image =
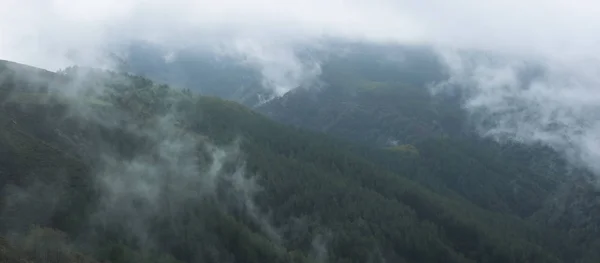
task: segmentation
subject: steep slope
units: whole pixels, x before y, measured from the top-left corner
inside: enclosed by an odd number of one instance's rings
[[[390,156],[378,155],[373,161],[382,164],[380,160],[387,159],[388,168],[401,173],[408,167],[394,159],[394,152],[409,146],[420,154],[414,159],[427,167],[426,171],[410,171],[414,179],[437,191],[450,191],[455,192],[487,209],[527,217],[543,207],[548,199],[566,179],[570,169],[560,157],[549,149],[539,146],[527,146],[515,144],[503,144],[480,138],[468,115],[462,110],[460,94],[444,96],[431,96],[427,84],[440,78],[440,73],[436,71],[435,60],[414,65],[414,72],[389,64],[378,65],[376,56],[366,55],[359,59],[342,58],[338,61],[334,60],[324,66],[322,78],[326,86],[319,90],[295,90],[256,109],[276,121],[328,134],[368,146],[389,149]],[[421,73],[430,70],[429,74]]]
[[[3,126],[0,138],[2,193],[1,227],[4,233],[24,233],[30,224],[53,227],[65,232],[76,241],[76,248],[101,260],[116,262],[302,262],[310,261],[351,262],[576,262],[582,253],[563,234],[539,227],[513,216],[484,210],[459,196],[435,193],[410,180],[414,172],[430,169],[427,162],[415,162],[412,154],[398,153],[397,173],[374,161],[374,157],[356,153],[355,147],[328,137],[278,124],[236,103],[175,90],[140,77],[88,69],[70,68],[58,74],[40,71],[42,76],[33,69],[4,63],[2,75],[0,119]]]
[[[428,138],[442,136],[448,134],[457,134],[463,131],[462,113],[456,105],[433,100],[423,87],[409,86],[399,83],[391,83],[361,79],[351,82],[354,84],[336,83],[333,76],[324,76],[324,79],[333,78],[326,82],[330,85],[320,90],[299,90],[292,92],[281,98],[260,106],[257,110],[278,121],[305,128],[330,134],[361,143],[375,145],[381,147],[408,144]]]
[[[151,43],[139,42],[133,43],[122,50],[127,56],[119,60],[122,70],[146,77],[153,80],[192,90],[203,95],[214,96],[235,101],[250,107],[258,106],[263,98],[269,98],[272,92],[263,84],[288,78],[292,79],[288,88],[313,88],[305,86],[312,81],[304,83],[306,70],[303,66],[316,62],[320,65],[319,69],[326,78],[330,76],[352,83],[356,80],[354,76],[377,78],[383,77],[388,81],[400,80],[404,83],[418,85],[440,79],[442,74],[437,58],[429,48],[416,46],[378,45],[350,42],[341,42],[331,39],[323,39],[320,47],[285,47],[281,50],[271,50],[271,47],[257,47],[263,54],[258,56],[258,61],[248,61],[248,57],[254,57],[256,50],[237,50],[231,47],[224,47],[225,53],[215,50],[208,46],[170,50],[157,47]]]
[[[517,143],[498,142],[480,137],[469,116],[461,108],[461,94],[431,96],[427,88],[428,80],[435,80],[435,74],[423,78],[418,74],[414,77],[400,74],[387,64],[387,70],[376,70],[375,57],[359,61],[325,65],[322,77],[327,87],[320,90],[297,90],[261,106],[257,110],[280,122],[325,133],[370,146],[387,149],[387,153],[359,148],[356,153],[369,160],[398,173],[403,174],[437,192],[446,195],[459,195],[486,209],[514,215],[557,229],[568,231],[581,247],[585,247],[590,258],[596,257],[594,252],[599,243],[595,237],[598,215],[595,208],[598,203],[595,179],[586,171],[570,165],[559,155],[550,149],[539,145],[521,145]],[[408,153],[412,159],[401,158]]]
[[[126,51],[128,55],[121,65],[123,69],[139,75],[147,77],[153,80],[192,90],[203,95],[216,96],[230,100],[237,101],[246,105],[256,105],[259,101],[259,97],[268,95],[261,85],[260,80],[260,74],[252,69],[243,66],[231,58],[224,56],[219,56],[211,53],[191,50],[180,50],[176,53],[170,53],[169,50],[164,50],[147,43],[134,43],[128,47]]]

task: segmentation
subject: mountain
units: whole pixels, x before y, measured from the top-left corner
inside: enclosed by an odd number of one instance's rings
[[[255,105],[259,103],[261,97],[270,95],[261,86],[260,74],[251,68],[245,67],[232,57],[217,55],[211,52],[186,49],[180,49],[176,53],[145,43],[134,43],[126,47],[127,58],[122,60],[121,65],[122,69],[151,79],[155,81],[189,89],[207,96],[215,96],[230,100],[237,101],[246,105]]]
[[[422,47],[394,46],[340,43],[327,43],[325,50],[304,50],[301,55],[316,58],[321,62],[321,72],[317,86],[300,86],[281,97],[258,105],[226,95],[233,86],[224,82],[214,82],[225,93],[218,96],[239,101],[278,122],[326,134],[368,146],[354,151],[359,156],[399,174],[406,174],[413,180],[441,195],[458,195],[485,209],[512,215],[561,230],[567,229],[586,246],[594,242],[596,215],[593,208],[597,205],[593,176],[587,171],[573,167],[551,149],[538,145],[498,142],[480,137],[477,126],[494,120],[483,120],[477,116],[467,114],[461,107],[462,94],[458,93],[432,96],[429,91],[429,85],[446,79],[445,73],[432,50]],[[543,66],[529,62],[519,76],[524,84],[544,74]],[[394,156],[408,151],[414,156],[412,162],[418,162],[426,169],[416,170],[404,160]],[[467,52],[466,57],[477,59],[483,57],[503,61],[504,57],[480,52]],[[256,85],[264,77],[256,69],[246,68],[249,77]],[[212,75],[202,75],[206,68],[190,67],[196,69],[195,73],[209,80]],[[207,61],[190,59],[189,64],[201,64]],[[388,151],[373,153],[370,148],[382,148]],[[217,75],[228,74],[224,71]]]
[[[0,229],[9,242],[0,247],[0,257],[15,262],[46,262],[37,253],[53,243],[101,261],[120,262],[487,262],[596,262],[597,258],[585,254],[589,247],[578,244],[564,231],[550,228],[508,213],[485,209],[451,190],[445,191],[422,185],[427,180],[440,180],[447,173],[443,169],[454,168],[456,173],[467,171],[486,172],[494,162],[475,161],[460,154],[459,142],[440,139],[412,147],[398,147],[390,151],[353,144],[321,134],[277,123],[237,103],[173,88],[133,75],[76,67],[55,73],[3,61],[0,67],[0,124],[0,182],[2,186]],[[27,243],[28,237],[37,237],[41,229],[51,229],[43,233],[66,237]],[[52,262],[83,262],[66,257]],[[505,170],[518,169],[511,163],[504,163]]]
[[[324,65],[321,79],[325,87],[321,89],[298,89],[259,106],[256,110],[279,122],[327,134],[357,143],[393,152],[411,149],[418,154],[414,161],[422,163],[424,171],[405,170],[407,166],[394,158],[386,157],[371,160],[382,165],[381,160],[386,159],[389,169],[401,173],[411,174],[411,178],[439,192],[450,191],[458,194],[487,209],[504,213],[509,213],[526,218],[542,208],[546,202],[565,181],[570,168],[556,153],[541,146],[526,146],[517,144],[497,143],[490,139],[481,138],[467,113],[462,108],[462,98],[460,93],[432,96],[429,85],[443,79],[444,73],[430,51],[422,50],[407,52],[413,56],[407,63],[385,60],[383,54],[394,57],[390,51],[368,52],[364,50],[355,54],[331,59]]]
[[[304,89],[319,85],[320,81],[305,81],[313,75],[306,73],[308,64],[315,63],[319,66],[316,71],[326,78],[332,77],[347,84],[355,81],[354,74],[376,78],[384,77],[389,81],[400,81],[417,85],[441,79],[443,74],[436,56],[429,48],[410,46],[371,45],[360,43],[352,43],[323,40],[323,44],[312,47],[284,47],[280,50],[271,50],[273,47],[259,47],[245,51],[227,47],[225,52],[216,52],[214,47],[210,46],[172,50],[161,48],[150,43],[136,42],[126,46],[119,52],[127,54],[118,60],[121,70],[146,77],[155,81],[189,89],[204,95],[213,96],[235,101],[250,107],[254,107],[263,103],[266,98],[271,98],[272,92],[264,87],[265,84],[287,78],[295,79],[287,89],[299,88]],[[360,82],[366,88],[377,86],[377,83]],[[254,56],[258,61],[252,61]]]
[[[598,203],[595,178],[590,172],[571,165],[553,150],[541,145],[524,145],[517,143],[500,142],[480,137],[477,116],[468,115],[461,107],[463,98],[461,93],[438,95],[431,95],[429,85],[443,79],[443,72],[439,71],[434,60],[418,65],[404,64],[415,69],[415,74],[404,74],[394,64],[377,67],[378,56],[366,55],[363,60],[343,57],[336,63],[324,64],[322,78],[325,89],[299,89],[259,106],[256,110],[279,122],[327,134],[369,146],[389,150],[389,154],[377,154],[378,158],[364,157],[399,174],[408,174],[410,178],[438,193],[458,195],[488,210],[509,214],[557,229],[568,230],[581,246],[596,244],[597,220],[600,216],[595,209]],[[530,64],[521,75],[525,84],[543,72],[543,68]],[[419,169],[403,160],[393,157],[395,152],[411,152],[415,159],[410,161],[420,163]]]

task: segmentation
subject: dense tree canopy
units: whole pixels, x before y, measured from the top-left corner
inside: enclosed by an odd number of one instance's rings
[[[565,231],[524,219],[538,208],[541,199],[556,187],[552,180],[529,175],[533,170],[519,162],[520,158],[498,155],[493,146],[478,148],[483,142],[441,137],[411,142],[389,149],[367,147],[277,123],[237,103],[203,96],[157,84],[142,77],[90,69],[71,68],[56,74],[3,62],[0,89],[0,182],[2,186],[0,229],[10,242],[0,243],[0,256],[11,262],[43,262],[44,258],[54,257],[51,262],[89,262],[78,252],[100,261],[123,262],[490,262],[596,262],[593,255],[585,254],[590,242],[583,246]],[[509,186],[523,187],[549,184],[537,191],[506,192]],[[48,247],[49,243],[63,244],[63,247]],[[131,180],[136,183],[123,188]],[[521,152],[526,158],[531,152]]]

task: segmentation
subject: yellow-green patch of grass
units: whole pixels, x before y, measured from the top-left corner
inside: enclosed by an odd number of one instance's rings
[[[409,144],[402,144],[404,145],[399,145],[387,148],[388,150],[396,152],[401,152],[411,154],[418,155],[419,153],[418,149],[414,146]]]
[[[363,81],[363,82],[359,84],[359,88],[360,88],[363,90],[371,90],[383,88],[387,86],[388,86],[388,84],[383,82],[373,81]]]

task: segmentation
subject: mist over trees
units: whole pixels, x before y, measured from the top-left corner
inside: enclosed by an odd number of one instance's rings
[[[0,262],[114,262],[197,263],[210,262],[402,262],[541,262],[600,263],[598,180],[600,173],[600,34],[600,4],[593,2],[490,0],[324,0],[103,0],[2,0],[0,19]]]
[[[234,102],[199,95],[187,89],[174,88],[134,75],[75,66],[53,73],[9,62],[2,63],[2,147],[2,205],[3,257],[12,260],[78,262],[82,260],[120,262],[542,262],[595,262],[592,213],[574,218],[573,202],[587,203],[593,188],[585,189],[586,173],[574,170],[549,149],[502,144],[479,137],[468,128],[468,119],[455,100],[435,100],[418,79],[399,85],[393,72],[370,71],[359,62],[335,64],[323,66],[322,79],[328,88],[297,90],[256,108],[274,119],[317,131],[311,132],[277,123],[256,112]],[[573,174],[585,184],[574,184],[564,174]],[[546,202],[559,195],[565,196],[557,202]],[[336,139],[321,132],[341,137]]]

